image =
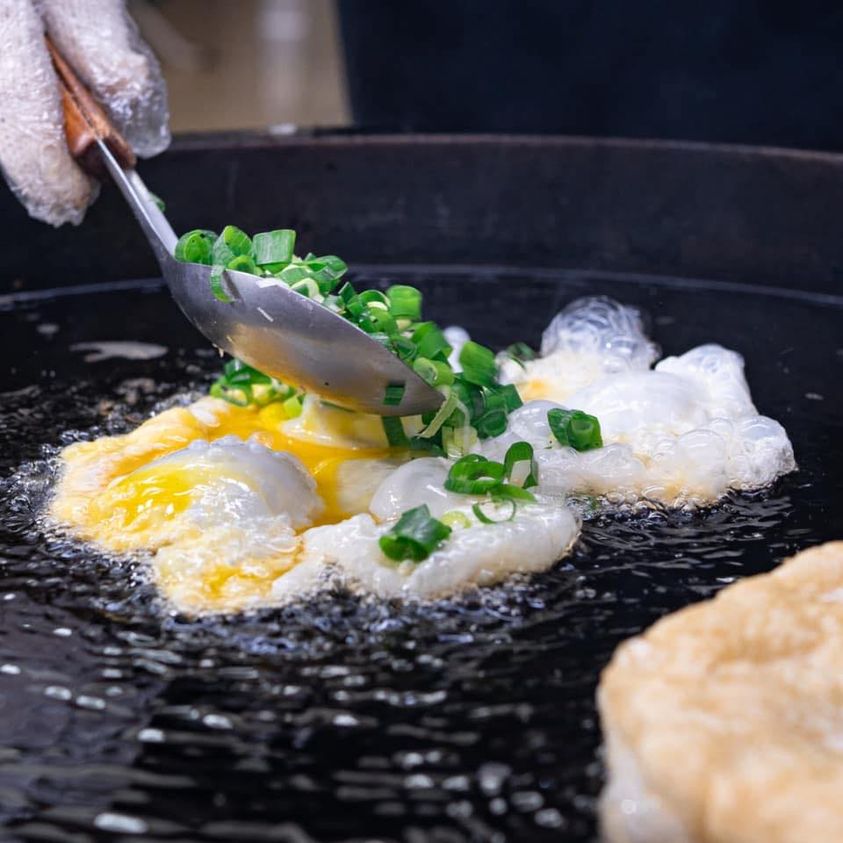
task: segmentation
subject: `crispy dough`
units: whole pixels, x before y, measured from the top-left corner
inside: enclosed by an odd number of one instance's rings
[[[805,843],[809,841],[843,841],[843,541],[804,550],[770,574],[749,578],[726,589],[713,600],[677,612],[619,647],[601,679],[599,702],[608,751],[609,781],[600,807],[606,840],[628,843]]]

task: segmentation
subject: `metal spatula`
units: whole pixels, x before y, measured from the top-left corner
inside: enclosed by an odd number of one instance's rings
[[[381,344],[342,317],[282,284],[261,287],[257,276],[233,270],[226,270],[223,283],[233,302],[219,302],[210,291],[210,266],[179,262],[173,256],[177,236],[134,169],[135,157],[129,146],[51,42],[47,41],[61,82],[68,145],[77,162],[97,175],[107,171],[120,189],[145,234],[173,296],[186,317],[215,345],[263,372],[351,409],[386,416],[417,414],[434,410],[442,403],[442,396]],[[384,404],[387,386],[404,385],[402,400],[396,405]]]

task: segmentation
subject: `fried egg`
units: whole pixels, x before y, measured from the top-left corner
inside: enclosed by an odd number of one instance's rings
[[[621,645],[601,678],[598,699],[607,750],[609,780],[600,804],[605,839],[613,843],[793,843],[843,840],[843,709],[843,541],[807,549],[772,572],[731,585],[711,601],[689,607],[658,622],[650,631]]]
[[[510,444],[525,440],[534,446],[539,481],[533,503],[499,511],[485,499],[447,491],[444,484],[453,461],[390,448],[379,417],[346,411],[308,396],[296,417],[288,417],[284,402],[242,408],[212,397],[158,413],[129,434],[77,443],[62,451],[62,470],[50,511],[52,519],[113,553],[146,552],[161,591],[176,607],[191,612],[228,611],[280,602],[339,577],[346,585],[383,596],[426,599],[498,581],[511,572],[544,570],[568,551],[580,528],[568,504],[571,495],[601,495],[609,504],[648,502],[677,506],[709,504],[730,489],[755,489],[794,467],[792,448],[782,427],[754,409],[739,354],[710,344],[652,365],[658,354],[636,310],[599,297],[577,301],[554,318],[543,336],[542,357],[522,367],[510,360],[501,363],[503,379],[514,383],[527,403],[510,415],[505,433],[476,444],[474,451],[501,462]],[[378,540],[408,510],[425,504],[436,519],[451,513],[454,533],[423,562],[397,564],[382,555]],[[548,410],[561,406],[587,411],[600,419],[605,446],[584,453],[559,445],[548,425]],[[458,327],[446,331],[455,355],[469,335]],[[402,420],[408,436],[422,429],[421,417]],[[473,505],[491,506],[492,525],[479,519]]]

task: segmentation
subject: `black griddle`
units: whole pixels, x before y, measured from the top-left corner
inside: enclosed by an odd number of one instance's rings
[[[352,260],[355,284],[406,282],[422,287],[430,316],[446,323],[458,320],[479,340],[500,347],[520,338],[535,344],[550,316],[578,295],[604,294],[642,308],[665,355],[717,341],[744,354],[756,405],[786,425],[800,469],[761,494],[734,495],[704,512],[594,517],[572,555],[546,574],[431,605],[406,607],[333,593],[299,606],[227,619],[193,620],[167,612],[147,581],[142,560],[113,561],[44,528],[40,516],[59,446],[75,438],[128,430],[179,395],[206,388],[221,362],[173,306],[117,197],[108,192],[81,230],[55,232],[28,222],[3,195],[0,214],[15,246],[0,253],[0,329],[5,361],[0,384],[0,838],[17,841],[481,841],[594,839],[596,798],[603,780],[593,690],[614,646],[668,612],[702,599],[739,577],[769,570],[788,554],[843,534],[843,408],[843,297],[838,295],[843,253],[836,231],[843,203],[841,164],[835,156],[680,145],[576,140],[327,137],[189,139],[143,169],[152,187],[167,196],[178,228],[238,221],[247,228],[296,225],[306,246],[332,250]],[[86,362],[78,342],[131,340],[167,346],[161,358]],[[172,198],[162,185],[177,174],[190,189]]]

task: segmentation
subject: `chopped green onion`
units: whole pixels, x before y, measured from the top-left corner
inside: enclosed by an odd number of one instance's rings
[[[497,376],[497,369],[494,353],[486,347],[470,340],[465,343],[460,351],[459,360],[462,370],[463,377],[469,382],[481,386],[494,386]]]
[[[440,517],[440,521],[450,528],[468,528],[472,526],[472,523],[466,514],[458,510],[451,510]]]
[[[467,382],[459,375],[455,381],[453,388],[465,410],[467,417],[464,421],[469,421],[478,417],[486,411],[486,400],[483,389]]]
[[[390,384],[386,387],[383,402],[385,406],[399,406],[403,398],[406,390],[406,386],[403,382],[399,384]]]
[[[220,235],[212,246],[212,264],[215,266],[219,265],[223,267],[236,256],[224,241]]]
[[[287,229],[282,229],[256,234],[253,239],[254,259],[256,264],[262,267],[269,266],[273,267],[272,272],[279,271],[289,264],[293,257],[296,235],[295,231]]]
[[[391,349],[391,340],[388,334],[380,332],[370,334],[370,338],[378,342],[388,349]]]
[[[392,348],[399,358],[407,362],[413,362],[417,353],[416,345],[409,339],[399,334],[392,337]]]
[[[442,446],[446,454],[450,458],[455,458],[465,454],[476,444],[478,438],[475,429],[467,425],[456,428],[443,427],[442,432]]]
[[[500,484],[504,477],[505,471],[503,464],[491,461],[481,456],[474,454],[469,454],[458,460],[450,469],[444,484],[446,490],[463,494],[486,494]]]
[[[457,400],[454,394],[449,389],[445,394],[445,400],[435,414],[426,426],[418,435],[422,438],[426,439],[431,438],[437,434],[445,422],[453,412],[457,404]]]
[[[222,231],[220,237],[235,256],[246,255],[251,255],[252,251],[252,242],[248,235],[240,229],[232,225],[227,225]]]
[[[413,362],[413,369],[418,375],[430,385],[435,387],[442,386],[447,386],[454,383],[455,377],[453,370],[447,363],[437,360],[432,360],[422,357],[417,357]]]
[[[536,498],[532,493],[521,487],[513,484],[502,483],[491,492],[493,500],[506,500],[535,502]]]
[[[257,370],[238,359],[234,358],[226,363],[223,369],[223,373],[212,386],[210,392],[212,396],[223,399],[237,406],[244,407],[252,405],[262,407],[275,402],[281,402],[298,397],[295,389]]]
[[[274,402],[282,400],[289,394],[289,388],[283,387],[280,391],[271,385],[266,386],[258,385],[252,388],[252,398],[251,402],[258,406],[262,407]]]
[[[365,307],[356,296],[353,300],[348,302],[345,307],[347,317],[351,319],[351,321],[357,322],[364,312]]]
[[[371,289],[373,290],[367,290],[359,294],[358,298],[361,303],[365,305],[380,305],[384,311],[389,309],[389,301],[386,295],[382,291]]]
[[[157,195],[151,191],[147,189],[147,193],[150,199],[162,213],[166,210],[166,205],[164,201]]]
[[[360,300],[353,286],[346,281],[340,288],[337,293],[337,297],[345,311],[347,317],[354,321],[361,315],[364,309],[364,305]]]
[[[283,401],[282,405],[284,412],[288,418],[292,419],[301,415],[303,407],[303,400],[301,395],[294,395]]]
[[[236,406],[245,407],[251,403],[252,397],[251,387],[247,386],[237,387],[233,388],[226,383],[224,378],[220,378],[210,387],[210,396],[222,399]]]
[[[497,394],[501,396],[503,400],[504,406],[507,412],[512,412],[522,406],[523,402],[515,386],[511,384],[507,384],[497,388]]]
[[[493,462],[479,454],[469,454],[458,460],[451,468],[444,484],[446,490],[463,494],[471,494],[490,495],[493,501],[500,502],[508,501],[514,505],[518,502],[535,502],[535,496],[518,483],[518,478],[513,477],[516,468],[526,461],[528,474],[524,478],[524,484],[536,485],[532,446],[525,442],[513,443],[508,450],[503,463]]]
[[[500,435],[506,431],[507,425],[507,416],[504,410],[501,409],[488,412],[481,417],[475,420],[474,425],[480,438],[491,438]]]
[[[343,276],[347,272],[348,268],[346,262],[336,256],[331,255],[321,258],[325,263],[324,271],[328,271],[337,279]]]
[[[369,333],[383,333],[389,336],[397,331],[397,327],[395,321],[386,309],[377,308],[374,304],[369,304],[364,312],[361,316],[359,322],[360,326]]]
[[[408,447],[410,443],[404,429],[401,417],[392,417],[382,416],[381,420],[384,432],[386,436],[388,443],[391,447]]]
[[[339,289],[337,293],[338,298],[342,300],[346,305],[351,301],[357,298],[357,294],[353,286],[349,282],[345,282]]]
[[[290,284],[290,289],[301,294],[308,298],[315,299],[321,296],[321,293],[318,285],[312,278],[302,278],[302,279]]]
[[[603,443],[599,421],[596,417],[579,410],[571,410],[555,408],[548,411],[547,417],[548,423],[555,438],[564,446],[571,447],[578,451],[584,451],[602,447]]]
[[[258,268],[253,259],[247,255],[238,255],[231,259],[226,266],[225,268],[252,274],[259,274]]]
[[[212,261],[213,244],[217,237],[213,231],[197,229],[186,233],[179,238],[174,251],[174,256],[178,261],[210,265]]]
[[[421,312],[422,294],[415,287],[403,285],[395,285],[388,288],[387,293],[391,313],[396,319],[404,318],[416,321],[421,318]]]
[[[532,445],[523,441],[519,441],[510,446],[505,455],[504,462],[506,478],[512,483],[523,488],[528,488],[537,485],[537,469]]]
[[[211,269],[210,278],[210,286],[212,293],[217,300],[224,303],[230,303],[235,300],[227,291],[223,285],[223,278],[225,267],[219,264],[215,264]]]
[[[334,282],[340,279],[347,271],[347,265],[343,260],[336,256],[330,255],[318,257],[309,254],[305,259],[304,262],[317,281],[326,282]]]
[[[398,562],[409,559],[414,562],[421,562],[433,553],[452,532],[449,526],[432,517],[427,505],[422,505],[404,513],[395,525],[379,539],[379,546],[386,557]]]
[[[289,264],[285,262],[281,262],[277,263],[272,263],[263,265],[260,267],[264,274],[270,276],[278,277],[280,274]]]
[[[480,521],[485,524],[495,524],[508,522],[513,520],[515,516],[517,507],[513,500],[508,500],[510,507],[509,513],[507,517],[499,519],[494,519],[485,514],[480,503],[476,503],[472,506],[472,510],[475,516]]]
[[[424,322],[417,325],[412,336],[412,341],[416,344],[419,357],[446,360],[452,349],[442,332],[434,322]]]
[[[267,384],[271,383],[272,379],[267,375],[252,367],[237,358],[235,358],[224,365],[224,372],[226,377],[230,383]]]
[[[214,243],[212,249],[212,260],[215,265],[219,264],[226,265],[234,258],[241,255],[250,255],[252,247],[250,238],[239,228],[230,225],[225,227]]]
[[[291,286],[299,281],[308,280],[312,280],[308,271],[305,267],[295,264],[291,264],[286,267],[279,273],[278,277],[285,283]],[[318,289],[318,286],[314,280],[312,285]]]
[[[239,228],[229,225],[218,235],[201,229],[189,232],[178,240],[176,258],[211,265],[212,294],[221,301],[232,301],[224,273],[226,268],[276,280],[353,323],[415,370],[433,388],[451,391],[437,412],[423,415],[424,430],[409,439],[401,426],[386,421],[394,444],[435,453],[445,453],[454,459],[471,451],[478,441],[506,431],[508,414],[522,404],[515,386],[499,384],[493,351],[469,340],[461,350],[462,372],[456,372],[449,362],[452,349],[441,329],[431,321],[422,322],[422,294],[416,287],[398,284],[390,286],[385,293],[379,290],[356,291],[352,284],[339,282],[349,267],[336,255],[317,255],[311,252],[301,258],[294,255],[296,235],[290,228],[257,233],[253,238]],[[268,380],[263,389],[254,389],[257,380],[242,384],[242,391],[229,381],[217,387],[217,392],[233,395],[238,403],[255,404],[290,400],[296,391]],[[385,393],[386,406],[399,406],[404,394],[396,386]]]

